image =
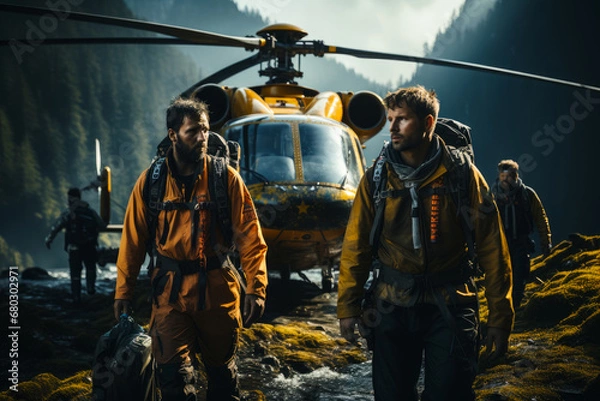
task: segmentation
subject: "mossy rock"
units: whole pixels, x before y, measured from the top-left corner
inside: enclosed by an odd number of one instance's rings
[[[571,241],[573,247],[577,249],[585,250],[596,249],[600,249],[600,236],[598,235],[592,236],[588,236],[577,233],[573,233],[568,236],[569,241]]]
[[[91,371],[87,370],[88,371],[81,371],[74,375],[64,380],[62,380],[59,386],[50,396],[46,401],[89,401],[91,395],[92,387],[91,376],[90,378]]]
[[[581,328],[581,332],[586,338],[590,342],[600,345],[600,310],[595,310],[597,311],[590,316],[582,323]],[[595,306],[598,308],[598,305]]]
[[[0,401],[7,400],[15,400],[38,401],[44,400],[54,391],[59,387],[61,382],[60,379],[49,373],[43,373],[36,376],[31,380],[19,383],[18,387],[19,391],[17,392],[8,391],[0,394]]]

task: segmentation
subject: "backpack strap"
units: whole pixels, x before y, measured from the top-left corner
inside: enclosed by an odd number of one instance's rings
[[[228,192],[228,173],[227,162],[224,158],[211,156],[212,161],[209,165],[209,191],[210,197],[216,204],[217,221],[220,221],[221,229],[225,241],[228,245],[232,244],[233,236],[230,207]]]
[[[383,225],[383,218],[385,206],[385,199],[382,195],[383,189],[386,185],[387,181],[387,173],[385,152],[389,143],[386,141],[383,146],[378,157],[370,171],[372,175],[368,174],[367,179],[370,184],[372,196],[374,202],[375,214],[373,223],[369,238],[369,242],[372,247],[372,252],[373,258],[377,259],[377,252],[379,245],[380,238]]]
[[[146,216],[149,233],[149,240],[147,246],[148,253],[152,256],[154,252],[158,215],[161,210],[200,210],[211,209],[217,213],[216,220],[220,222],[223,234],[227,243],[231,243],[233,235],[231,225],[230,209],[227,188],[227,166],[224,158],[216,157],[211,157],[212,161],[209,165],[209,194],[217,208],[213,207],[213,202],[162,202],[166,186],[167,168],[164,157],[160,157],[153,162],[148,171],[143,192],[143,197],[147,207]],[[159,242],[163,245],[168,234],[168,225],[163,232]]]
[[[146,181],[143,190],[143,197],[146,204],[146,219],[148,227],[149,237],[147,245],[147,251],[150,256],[154,256],[156,246],[155,241],[157,225],[157,220],[165,190],[167,173],[166,156],[162,156],[154,160],[148,170],[146,177]],[[166,233],[163,234],[161,241],[166,241]]]
[[[448,183],[450,187],[450,194],[456,206],[458,219],[459,218],[468,249],[468,257],[474,269],[477,265],[477,260],[474,230],[471,218],[473,211],[471,210],[470,187],[472,163],[469,155],[459,149],[450,146],[446,146],[452,161],[451,165],[447,165],[448,173]]]

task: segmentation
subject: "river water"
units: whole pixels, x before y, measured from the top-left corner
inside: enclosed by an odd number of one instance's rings
[[[269,400],[301,401],[320,400],[340,401],[345,400],[362,401],[373,400],[370,361],[364,363],[351,365],[338,370],[333,370],[327,367],[321,368],[309,373],[304,374],[294,373],[288,378],[281,374],[259,388]],[[335,307],[336,293],[324,294],[317,288],[320,284],[320,268],[304,272],[314,285],[307,284],[294,274],[292,276],[292,289],[290,295],[296,309],[309,308],[310,317],[300,315],[295,312],[286,313],[279,310],[270,313],[271,317],[277,315],[270,323],[282,322],[287,324],[308,319],[312,322],[328,327],[330,332],[337,328],[337,320],[335,316]],[[48,272],[53,279],[47,280],[21,280],[30,287],[42,286],[58,288],[68,294],[70,290],[69,272],[67,268],[57,268]],[[114,289],[116,274],[116,266],[109,264],[102,268],[98,268],[96,285],[97,293],[110,294]],[[306,303],[301,295],[294,299],[296,291],[306,291],[310,287]],[[21,294],[26,297],[35,298],[40,296],[38,291]],[[272,281],[277,281],[278,275],[274,272]],[[81,278],[85,283],[85,271]],[[84,303],[87,295],[83,290]],[[143,268],[140,275],[146,274]],[[268,320],[269,311],[266,315]]]

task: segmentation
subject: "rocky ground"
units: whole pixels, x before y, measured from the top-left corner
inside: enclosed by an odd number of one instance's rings
[[[535,258],[525,303],[517,312],[517,321],[508,354],[500,361],[481,360],[481,372],[474,384],[479,401],[512,400],[599,400],[600,393],[600,237],[573,236],[556,246],[549,258]],[[365,349],[348,344],[339,337],[335,312],[336,293],[324,294],[314,285],[296,280],[286,287],[276,277],[271,280],[268,308],[261,322],[243,331],[239,357],[241,380],[245,400],[281,400],[273,385],[286,379],[310,376],[324,368],[335,372],[367,361],[369,356]],[[113,325],[111,294],[100,294],[84,298],[84,306],[74,307],[67,298],[64,289],[34,284],[28,280],[20,280],[20,294],[28,294],[20,301],[19,372],[19,393],[8,391],[0,393],[0,400],[88,400],[91,392],[90,368],[97,339]],[[135,306],[135,315],[141,325],[148,323],[150,307],[146,296],[138,296]],[[294,400],[326,400],[316,385],[310,392],[295,396]],[[7,369],[3,368],[0,377],[2,383],[8,383]],[[8,297],[3,288],[2,301],[4,309]],[[482,318],[488,313],[482,297]],[[9,345],[3,335],[2,350],[8,349]],[[347,399],[370,399],[351,396]],[[139,286],[148,286],[143,280]]]

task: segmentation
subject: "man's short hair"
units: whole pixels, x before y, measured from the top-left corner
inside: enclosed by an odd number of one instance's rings
[[[173,101],[167,110],[166,115],[166,119],[167,129],[172,129],[177,133],[183,123],[185,117],[187,117],[194,121],[200,121],[202,114],[206,114],[207,119],[209,117],[209,113],[207,104],[201,101],[190,99],[186,99],[179,97]]]
[[[518,163],[511,159],[506,159],[501,161],[500,161],[498,165],[498,173],[506,172],[510,173],[516,178],[518,175],[519,166]]]
[[[437,121],[440,105],[439,101],[434,90],[427,90],[421,85],[411,87],[401,88],[393,92],[388,93],[384,99],[384,104],[388,110],[394,109],[398,107],[402,107],[402,104],[405,103],[407,107],[414,111],[417,116],[420,120],[424,120],[426,116],[431,114],[434,118],[434,122]]]
[[[76,187],[73,187],[68,190],[68,196],[70,197],[74,197],[80,199],[81,199],[81,193],[80,189]]]

